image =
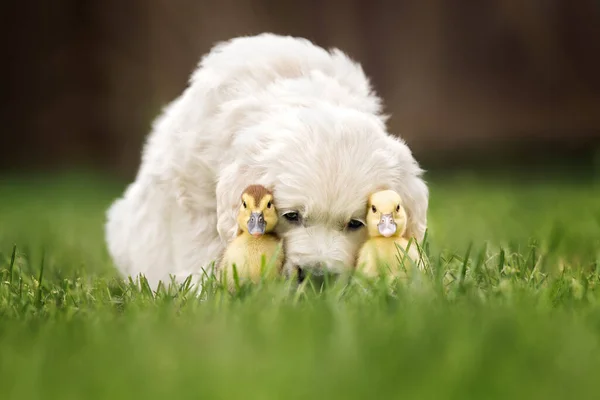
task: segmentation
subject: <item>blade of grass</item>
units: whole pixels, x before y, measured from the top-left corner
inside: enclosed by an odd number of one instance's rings
[[[466,275],[467,267],[473,243],[471,242],[468,247],[465,255],[460,273],[458,285],[459,289],[463,289],[464,282]]]
[[[482,271],[481,266],[484,264],[487,252],[487,242],[484,242],[484,244],[478,255],[477,261],[474,268],[473,269],[473,276],[478,278],[478,279],[482,277],[482,275],[484,280],[486,278],[486,274],[482,274]]]
[[[152,299],[154,298],[154,295],[149,283],[146,277],[142,274],[140,274],[140,285],[142,293],[148,296]]]
[[[17,246],[14,243],[13,247],[10,264],[9,267],[9,282],[12,287],[13,275],[13,270],[15,261],[16,253]]]
[[[41,306],[42,293],[43,275],[44,271],[45,251],[42,251],[42,255],[41,262],[40,271],[38,279],[38,285],[36,295],[36,304],[39,306],[37,307]]]
[[[504,268],[505,264],[505,251],[506,250],[502,249],[500,251],[498,263],[498,272],[501,274]]]
[[[237,269],[237,265],[234,263],[232,266],[233,271],[233,275],[235,290],[238,294],[240,290],[240,282],[239,275]]]

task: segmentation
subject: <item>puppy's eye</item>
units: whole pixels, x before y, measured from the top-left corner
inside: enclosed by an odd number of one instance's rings
[[[242,202],[244,208],[247,208],[247,205],[245,201]]]
[[[272,205],[271,201],[270,200],[267,204],[267,208],[269,208],[270,209]]]
[[[397,205],[396,210],[396,212],[399,212],[400,210],[400,205]]]
[[[288,222],[294,223],[298,223],[300,219],[300,216],[298,212],[292,211],[293,212],[288,212],[282,215]]]
[[[360,229],[363,225],[364,225],[362,221],[354,219],[353,219],[349,221],[347,225],[347,229],[352,231]]]
[[[373,205],[371,208],[373,213],[376,213],[377,211],[376,207]]]

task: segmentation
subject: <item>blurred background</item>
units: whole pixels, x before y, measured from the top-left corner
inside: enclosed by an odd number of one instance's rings
[[[600,344],[600,0],[5,0],[1,2],[0,189],[0,399],[57,399],[280,398],[282,393],[327,398],[454,398],[597,399]],[[231,301],[222,293],[197,302],[184,290],[158,295],[123,287],[104,242],[106,210],[137,172],[143,142],[160,110],[181,93],[202,55],[218,41],[267,31],[305,37],[324,47],[338,47],[360,62],[385,102],[391,132],[402,135],[425,170],[430,196],[426,250],[436,279],[444,277],[444,290],[429,291],[427,283],[386,296],[378,283],[372,291],[339,289],[308,296],[261,287],[263,294],[242,292]],[[142,239],[157,233],[151,230],[139,233]],[[175,247],[179,235],[170,235]]]
[[[200,58],[215,42],[266,31],[305,37],[324,47],[339,47],[361,63],[391,113],[390,130],[405,138],[424,167],[447,169],[464,166],[552,165],[564,161],[573,162],[585,169],[598,165],[600,142],[600,0],[459,1],[381,0],[152,0],[60,1],[3,2],[3,42],[1,118],[2,122],[0,172],[62,169],[77,166],[91,167],[126,178],[132,178],[138,166],[141,147],[151,123],[163,106],[180,94]]]

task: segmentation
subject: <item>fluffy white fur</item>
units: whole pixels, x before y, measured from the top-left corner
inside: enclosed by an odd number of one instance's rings
[[[198,281],[203,269],[218,257],[236,231],[236,215],[242,190],[249,184],[261,184],[273,189],[279,214],[297,210],[301,216],[301,224],[292,224],[281,218],[278,230],[285,240],[286,257],[285,272],[291,272],[299,265],[316,273],[328,270],[338,272],[353,265],[359,246],[364,242],[366,229],[350,230],[345,227],[352,218],[364,221],[368,194],[382,188],[393,188],[403,197],[408,215],[407,235],[422,240],[427,223],[428,190],[422,178],[422,171],[404,142],[387,134],[380,101],[372,91],[368,80],[360,67],[339,50],[326,51],[304,39],[263,34],[252,37],[241,37],[218,45],[203,58],[182,95],[167,106],[155,123],[144,147],[141,165],[135,180],[107,212],[106,238],[111,256],[122,275],[144,274],[152,286],[172,275],[180,282],[191,274]]]

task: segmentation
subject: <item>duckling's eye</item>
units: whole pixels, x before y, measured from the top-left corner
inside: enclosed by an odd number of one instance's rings
[[[298,223],[300,219],[300,216],[298,212],[292,211],[284,214],[283,215],[284,218],[289,222],[294,223]]]
[[[396,210],[396,212],[399,212],[400,210],[400,205],[397,205]]]
[[[242,202],[244,208],[247,208],[247,205],[245,201]]]
[[[349,221],[347,225],[347,229],[352,230],[357,230],[361,228],[364,225],[362,221],[354,219],[353,219]]]
[[[271,201],[270,200],[267,204],[267,208],[269,208],[270,209],[272,205]]]
[[[376,213],[377,211],[376,207],[373,205],[371,208],[373,213]]]

